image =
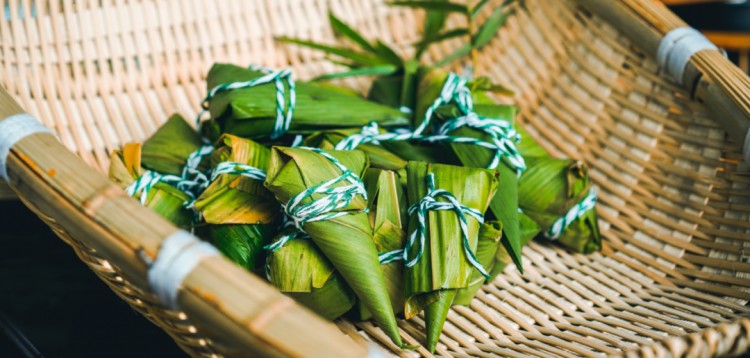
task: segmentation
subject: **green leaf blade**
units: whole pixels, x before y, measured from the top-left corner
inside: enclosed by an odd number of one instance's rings
[[[345,71],[333,73],[325,74],[317,77],[312,80],[315,81],[322,81],[343,78],[349,77],[364,76],[382,76],[391,74],[395,73],[399,69],[395,66],[391,65],[383,65],[381,66],[375,66],[361,67]]]
[[[333,14],[332,12],[329,12],[329,20],[332,30],[337,34],[341,36],[345,37],[349,39],[353,42],[359,45],[362,49],[367,51],[373,54],[378,54],[374,46],[360,34]]]
[[[393,6],[398,6],[416,8],[427,10],[434,10],[446,12],[457,12],[463,14],[469,14],[469,10],[466,6],[462,4],[445,1],[393,1],[386,4]]]
[[[502,7],[498,7],[480,28],[479,30],[472,39],[472,46],[477,49],[482,47],[490,42],[499,29],[505,22],[507,20],[508,14],[504,12]]]
[[[328,45],[312,41],[286,37],[280,37],[276,40],[323,51],[328,53],[334,55],[348,59],[358,64],[365,66],[371,66],[382,65],[388,63],[378,57],[352,50],[347,48]]]

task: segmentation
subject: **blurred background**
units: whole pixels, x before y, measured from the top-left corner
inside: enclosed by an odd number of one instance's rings
[[[69,247],[51,233],[43,223],[18,201],[0,201],[0,292],[0,357],[181,357],[185,356],[165,333],[132,310],[106,287],[74,254]],[[717,45],[727,50],[727,55],[747,73],[750,69],[750,1],[682,0],[664,0],[676,13],[702,32]]]

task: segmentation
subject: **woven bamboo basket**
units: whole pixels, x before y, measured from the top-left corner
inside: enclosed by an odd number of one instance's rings
[[[663,357],[737,355],[750,346],[750,265],[746,251],[750,245],[750,176],[742,165],[741,145],[750,124],[750,80],[717,51],[707,49],[693,56],[680,82],[669,78],[653,59],[660,40],[668,31],[686,24],[655,0],[526,0],[480,56],[477,70],[516,90],[514,101],[522,110],[518,121],[552,154],[585,160],[600,192],[599,214],[605,243],[603,251],[589,256],[571,254],[552,244],[533,243],[524,249],[525,274],[511,268],[480,291],[469,307],[455,307],[450,313],[436,354],[444,356],[574,356],[617,355]],[[330,9],[370,36],[377,36],[405,49],[417,38],[422,13],[385,6],[381,0],[136,0],[32,1],[10,0],[0,27],[0,78],[7,91],[0,91],[0,118],[28,111],[59,135],[35,134],[20,140],[11,150],[7,163],[12,191],[50,226],[116,294],[170,335],[191,356],[366,356],[377,346],[396,355],[429,355],[425,350],[399,351],[374,324],[343,321],[325,323],[259,279],[218,256],[203,261],[184,279],[178,298],[180,311],[169,310],[151,293],[146,276],[149,263],[156,257],[162,240],[177,230],[109,182],[103,174],[109,153],[126,142],[144,140],[174,111],[193,117],[205,92],[205,75],[212,62],[255,63],[270,67],[292,67],[300,79],[334,70],[319,54],[273,42],[278,34],[334,42],[325,16]],[[423,322],[419,317],[398,323],[408,345],[423,342]],[[459,44],[447,43],[434,47],[428,57],[439,60]],[[366,82],[352,80],[349,84],[363,89]]]

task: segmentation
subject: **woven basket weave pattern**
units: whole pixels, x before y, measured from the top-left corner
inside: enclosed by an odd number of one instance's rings
[[[587,256],[570,254],[555,246],[536,242],[524,249],[525,272],[522,276],[513,267],[481,290],[470,306],[451,309],[437,354],[457,356],[557,356],[615,354],[623,351],[643,356],[736,354],[748,348],[750,321],[737,319],[750,315],[745,303],[750,299],[750,264],[745,253],[750,227],[750,177],[738,172],[739,146],[725,141],[725,133],[702,104],[661,74],[652,57],[609,25],[571,1],[526,0],[482,54],[476,71],[514,89],[521,112],[519,121],[551,154],[579,159],[589,164],[591,178],[600,189],[599,211],[605,244],[603,252]],[[417,39],[419,13],[389,8],[376,0],[142,1],[52,1],[35,10],[38,17],[0,21],[0,79],[22,106],[60,134],[61,141],[92,166],[106,169],[108,153],[126,142],[144,140],[173,111],[193,117],[205,92],[205,75],[212,62],[255,63],[270,67],[292,67],[301,79],[335,69],[317,53],[274,43],[273,36],[284,35],[333,41],[326,18],[329,9],[372,36],[403,46]],[[23,198],[110,288],[139,312],[164,329],[192,356],[238,355],[232,342],[204,336],[182,313],[167,310],[143,287],[131,282],[104,254],[88,247],[31,198]],[[339,327],[357,339],[363,335],[390,348],[388,340],[373,324],[339,321]],[[418,317],[399,323],[408,345],[423,342],[424,321]],[[427,57],[437,60],[457,47],[456,41],[434,46]],[[10,1],[11,14],[31,14],[30,1]],[[347,79],[346,84],[363,89],[364,81]]]

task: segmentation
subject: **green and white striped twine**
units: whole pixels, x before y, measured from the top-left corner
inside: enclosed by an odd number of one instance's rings
[[[208,184],[208,178],[205,173],[201,172],[198,168],[203,159],[212,153],[215,148],[211,145],[206,144],[202,146],[188,156],[186,163],[181,174],[183,180],[177,184],[177,188],[185,192],[191,192],[193,197],[197,197],[200,193]]]
[[[581,217],[590,210],[594,209],[598,195],[597,191],[592,187],[585,198],[570,209],[566,214],[555,221],[552,225],[545,233],[546,237],[551,240],[557,240],[571,223]]]
[[[147,198],[150,191],[157,183],[162,182],[175,186],[179,184],[184,179],[174,175],[165,175],[149,170],[147,170],[124,190],[130,196],[135,197],[140,191],[139,199],[142,205],[146,205]],[[191,197],[193,197],[191,193],[187,192]]]
[[[296,102],[296,96],[295,83],[290,69],[275,71],[250,65],[250,70],[260,71],[266,75],[246,81],[226,83],[218,85],[211,89],[201,103],[203,110],[198,116],[197,122],[200,122],[201,115],[208,110],[210,102],[217,93],[228,91],[249,88],[269,83],[274,81],[276,89],[276,120],[274,124],[274,128],[270,136],[271,139],[276,139],[282,136],[289,130],[293,115]],[[286,106],[284,80],[286,80],[289,91],[289,102]],[[284,112],[285,106],[287,109],[285,114]]]
[[[219,176],[223,174],[238,175],[261,181],[265,181],[266,177],[265,171],[249,165],[236,162],[221,162],[217,166],[211,173],[210,182],[215,181]]]
[[[405,133],[380,133],[377,123],[373,122],[363,127],[360,133],[354,134],[345,138],[335,146],[335,150],[352,150],[362,144],[370,143],[378,144],[382,141],[420,141],[434,143],[439,142],[460,143],[477,145],[495,151],[493,159],[488,166],[489,169],[495,169],[503,158],[507,159],[508,164],[516,170],[519,175],[526,169],[525,161],[514,144],[520,140],[520,135],[508,120],[487,118],[478,116],[473,110],[473,103],[470,90],[466,86],[467,80],[453,73],[449,73],[439,95],[435,100],[426,110],[424,119],[414,131]],[[443,124],[437,131],[436,135],[427,135],[423,134],[430,124],[433,114],[439,107],[451,103],[455,103],[462,115]],[[449,134],[462,127],[470,127],[487,134],[491,139],[491,143],[476,138],[453,136]]]
[[[426,178],[428,189],[426,196],[418,203],[411,206],[408,211],[409,215],[417,214],[417,226],[408,239],[405,248],[401,250],[396,250],[380,254],[379,258],[383,264],[398,260],[404,260],[406,267],[413,267],[422,258],[425,248],[426,242],[426,222],[429,211],[451,210],[455,212],[458,217],[463,240],[463,246],[466,257],[470,264],[481,273],[484,277],[489,278],[489,275],[481,263],[479,262],[470,246],[467,219],[466,214],[476,219],[480,224],[484,222],[483,214],[479,210],[462,205],[453,194],[443,189],[436,189],[434,175],[433,173],[429,173]],[[418,245],[418,251],[414,258],[409,258],[409,253],[415,245]],[[448,201],[437,201],[441,197]]]
[[[367,212],[367,208],[357,212],[347,211],[336,212],[335,210],[347,207],[358,194],[367,201],[367,193],[361,178],[341,163],[337,159],[321,149],[301,146],[297,148],[313,151],[322,156],[332,163],[343,173],[338,177],[310,187],[294,196],[282,207],[285,214],[298,230],[293,233],[282,237],[271,245],[267,245],[265,249],[276,250],[281,247],[287,242],[295,238],[304,231],[304,224],[310,222],[323,221],[354,213]],[[313,195],[323,195],[317,199],[313,199]],[[307,199],[312,199],[307,203],[301,203]],[[337,185],[344,182],[349,182],[345,185]]]
[[[234,162],[220,162],[217,167],[204,173],[198,169],[203,158],[211,154],[214,148],[210,145],[205,145],[189,155],[182,172],[182,176],[166,175],[153,171],[147,170],[130,185],[125,189],[129,196],[134,196],[140,192],[139,199],[144,206],[150,190],[160,181],[170,185],[187,194],[190,198],[183,205],[195,213],[195,222],[199,222],[202,216],[195,206],[196,200],[204,190],[222,174],[228,174],[244,176],[256,180],[265,181],[266,173],[261,169],[245,164]]]

